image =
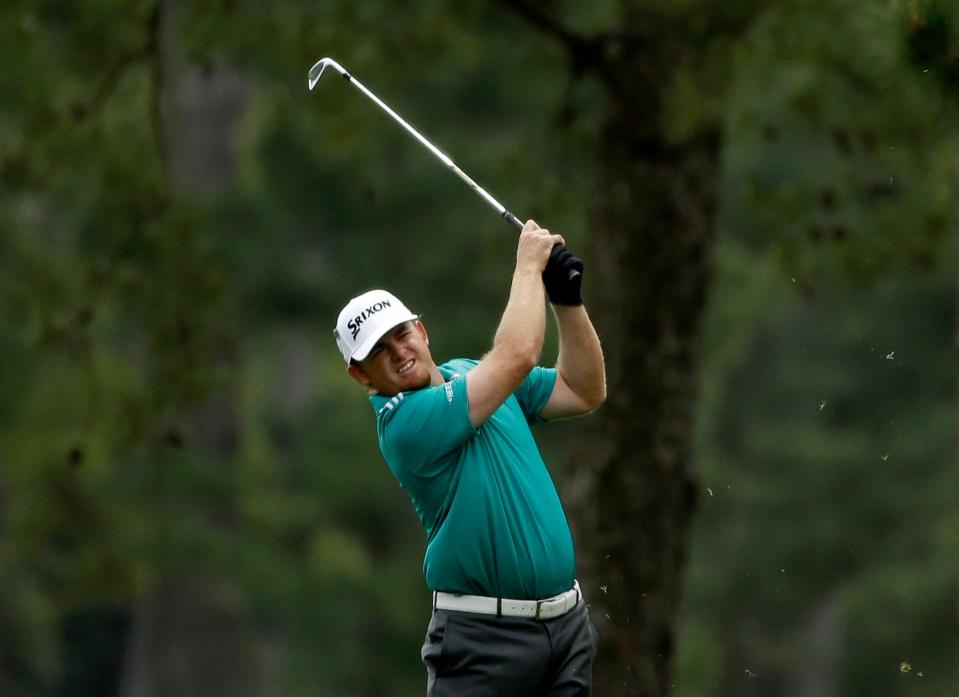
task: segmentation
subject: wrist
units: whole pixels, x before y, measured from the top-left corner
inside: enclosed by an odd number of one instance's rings
[[[535,260],[518,260],[514,270],[514,276],[539,276],[542,272],[542,265]]]
[[[553,304],[551,302],[551,308],[558,321],[568,318],[572,318],[578,315],[586,315],[585,305],[581,304],[577,305]]]

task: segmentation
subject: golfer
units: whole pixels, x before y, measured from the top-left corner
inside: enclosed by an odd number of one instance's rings
[[[424,569],[426,583],[433,592],[433,610],[421,656],[428,673],[428,697],[581,697],[589,694],[597,638],[575,576],[575,558],[571,535],[558,494],[531,434],[530,424],[587,414],[605,400],[605,371],[600,343],[579,295],[583,263],[564,248],[564,239],[529,220],[520,232],[509,298],[490,350],[481,360],[455,359],[436,366],[431,355],[428,334],[421,320],[391,293],[376,289],[351,300],[338,316],[335,337],[352,379],[369,389],[380,447],[390,470],[411,498],[427,535]],[[553,308],[559,335],[559,353],[555,368],[537,366],[544,338],[547,293]]]

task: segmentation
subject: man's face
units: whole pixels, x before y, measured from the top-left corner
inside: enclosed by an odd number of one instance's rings
[[[433,363],[429,349],[427,332],[421,322],[417,320],[404,323],[392,329],[378,341],[365,359],[357,364],[349,364],[348,371],[353,379],[385,396],[391,396],[403,391],[421,389],[431,384]]]

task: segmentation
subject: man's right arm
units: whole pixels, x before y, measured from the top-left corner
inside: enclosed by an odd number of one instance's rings
[[[526,224],[520,234],[517,250],[517,258],[509,298],[494,339],[493,347],[476,368],[466,375],[466,382],[470,421],[474,428],[480,426],[519,386],[538,360],[544,339],[546,318],[542,273],[554,244],[565,244],[561,236],[553,235],[530,220]]]

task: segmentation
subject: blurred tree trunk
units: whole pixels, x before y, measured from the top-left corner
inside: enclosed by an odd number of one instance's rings
[[[585,421],[573,454],[567,500],[576,538],[579,569],[602,642],[593,675],[597,695],[659,697],[668,694],[690,526],[697,498],[691,458],[700,328],[710,283],[719,172],[720,128],[709,121],[679,143],[668,139],[665,97],[678,72],[692,64],[705,39],[742,32],[752,14],[711,4],[681,12],[638,8],[635,3],[621,3],[620,25],[603,34],[583,37],[552,16],[521,0],[505,4],[566,46],[574,74],[594,73],[606,88],[606,100],[595,106],[601,123],[600,176],[586,259],[592,264],[587,301],[605,348],[609,397],[602,410]]]
[[[135,605],[120,691],[121,697],[208,696],[254,697],[268,692],[263,648],[253,630],[250,614],[237,588],[230,581],[214,580],[199,566],[205,560],[196,560],[197,567],[172,572],[163,568],[153,585],[143,587]],[[183,6],[179,0],[159,0],[155,11],[154,74],[154,128],[172,199],[215,193],[233,180],[235,169],[233,142],[245,95],[243,80],[234,72],[220,67],[201,67],[184,61],[185,50],[175,40],[183,34]],[[165,443],[158,447],[152,466],[165,468],[165,449],[186,447],[198,451],[209,467],[227,467],[237,452],[242,432],[233,396],[227,391],[216,391],[200,405],[165,404]],[[183,328],[172,341],[182,341],[186,348],[160,343],[155,350],[185,358],[175,378],[188,381],[193,373],[211,368],[206,362],[191,360],[189,343],[205,328],[195,326],[202,319],[180,314],[160,321]],[[179,309],[161,308],[158,312],[187,313],[205,298],[184,297],[172,304]],[[158,520],[166,521],[161,498],[172,495],[163,486],[167,475],[159,473]],[[229,527],[230,510],[203,511]],[[171,294],[191,292],[186,284],[168,289]],[[185,249],[181,254],[186,260],[193,251]]]
[[[206,579],[183,576],[167,580],[140,597],[134,610],[132,631],[120,693],[121,697],[210,697],[216,695],[243,697],[259,695],[257,680],[257,657],[249,628],[244,626],[243,612],[230,588],[212,588]]]
[[[10,620],[7,615],[8,611],[5,604],[0,603],[0,695],[12,694],[14,682],[13,668],[15,661],[13,653],[13,641]],[[0,478],[0,507],[5,507],[7,498],[3,480]],[[0,521],[0,548],[5,547],[7,534],[4,524]]]
[[[957,89],[959,85],[959,54],[953,49],[959,41],[959,34],[944,7],[934,3],[918,5],[912,2],[904,16],[903,48],[912,67],[918,72],[927,73],[931,71],[941,90],[943,96],[950,108],[955,108]],[[954,198],[954,218],[953,222],[956,263],[955,268],[959,268],[959,147],[956,152],[956,178],[953,186]],[[959,313],[955,319],[955,349],[959,358]],[[959,467],[959,423],[957,423],[957,463]],[[957,284],[957,299],[959,299],[959,284]]]
[[[16,666],[17,660],[13,650],[13,638],[11,628],[12,624],[7,616],[7,607],[0,603],[0,695],[14,694],[14,689],[17,683]]]
[[[841,688],[839,678],[839,663],[844,651],[843,642],[845,626],[842,603],[839,594],[834,594],[829,597],[823,598],[821,602],[810,610],[799,633],[809,651],[803,655],[803,659],[792,663],[789,680],[782,693],[798,697],[819,697],[823,695],[836,694]]]
[[[709,282],[717,176],[718,137],[673,147],[656,130],[662,117],[660,96],[652,79],[645,89],[614,96],[605,120],[602,159],[602,189],[587,258],[594,261],[594,276],[602,286],[592,307],[607,356],[609,397],[604,408],[591,419],[574,453],[569,497],[580,563],[602,644],[595,670],[598,694],[660,696],[668,693],[689,529],[697,497],[691,461],[696,374],[696,352]],[[652,78],[653,65],[636,66]],[[639,54],[632,61],[644,63]]]
[[[956,298],[956,312],[954,332],[954,348],[957,359],[959,359],[959,146],[955,152],[956,159],[955,178],[953,189],[955,198],[954,207],[954,219],[953,223],[954,237],[955,268],[957,273]],[[955,463],[959,468],[959,421],[957,421]],[[959,373],[957,373],[957,393],[959,393]],[[959,662],[959,645],[956,649],[957,662]],[[959,602],[956,602],[956,612],[959,613]],[[959,561],[955,572],[959,575]]]

